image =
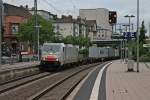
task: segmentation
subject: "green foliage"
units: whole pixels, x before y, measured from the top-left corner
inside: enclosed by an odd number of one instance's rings
[[[132,55],[135,59],[136,58],[137,52],[137,45],[136,41],[130,41],[128,47],[129,47],[129,51],[132,51]],[[143,47],[143,43],[141,42],[139,45],[139,56],[141,57],[146,54],[148,54],[148,49]]]
[[[147,32],[145,28],[144,21],[142,21],[142,24],[140,29],[139,42],[141,43],[145,43],[146,35],[145,37],[146,32]]]
[[[84,56],[87,56],[89,51],[88,52],[88,47],[91,46],[91,43],[89,38],[86,38],[82,36],[75,37],[71,36],[66,36],[68,37],[64,38],[63,42],[67,44],[69,44],[78,45],[80,48],[85,47],[84,49],[80,49],[79,52],[81,54]]]
[[[33,43],[37,43],[37,33],[35,33],[35,23],[34,25],[35,21],[34,16],[32,16],[26,23],[22,23],[20,26],[20,30],[18,35],[18,39],[19,37],[20,41],[24,41],[27,42],[27,41],[31,44],[29,45],[33,45]],[[39,34],[40,44],[44,43],[46,41],[51,41],[53,38],[54,32],[53,34],[53,30],[52,23],[51,22],[46,20],[40,16],[38,16],[38,22],[41,27],[40,28]]]
[[[146,55],[142,55],[140,58],[140,61],[145,62],[150,62],[150,54],[144,54]]]
[[[67,36],[66,39],[65,37],[63,41],[65,41],[63,42],[68,44],[79,45],[81,47],[88,47],[92,44],[91,43],[89,38],[86,38],[82,36],[75,37],[71,36]]]
[[[144,59],[143,60],[147,58],[147,57],[144,56],[148,55],[149,51],[148,53],[148,49],[143,47],[143,44],[147,43],[146,42],[146,35],[145,37],[146,32],[145,25],[144,26],[144,21],[143,21],[140,29],[139,42],[139,53],[140,59]],[[137,55],[136,56],[137,52],[137,45],[136,41],[130,41],[128,44],[130,51],[132,51],[132,55],[135,59]]]
[[[89,50],[90,49],[86,48],[79,51],[80,54],[83,54],[84,58],[85,57],[89,54]]]
[[[147,54],[148,51],[146,47],[145,49],[143,46],[143,43],[141,42],[139,46],[139,53],[140,55],[138,56],[143,57],[141,56]]]

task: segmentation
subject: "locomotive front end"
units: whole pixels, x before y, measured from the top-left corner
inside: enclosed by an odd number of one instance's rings
[[[46,44],[48,45],[43,45],[42,52],[41,65],[42,69],[47,69],[45,70],[50,69],[56,69],[61,65],[60,56],[61,52],[60,54],[60,46],[58,45],[52,45],[48,44],[50,45]]]

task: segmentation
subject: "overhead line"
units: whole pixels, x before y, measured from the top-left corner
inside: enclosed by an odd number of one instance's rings
[[[56,11],[57,11],[57,12],[62,14],[62,11],[59,10],[49,2],[46,0],[45,1],[46,3]]]

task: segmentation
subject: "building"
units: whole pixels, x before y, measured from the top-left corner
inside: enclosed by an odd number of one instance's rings
[[[87,30],[87,34],[88,32],[87,37],[88,37],[92,38],[97,37],[97,25],[96,20],[86,20]]]
[[[85,19],[81,19],[79,16],[77,19],[73,19],[71,15],[67,16],[62,15],[62,18],[59,18],[53,21],[54,31],[56,33],[60,33],[63,37],[72,36],[86,36],[86,21]]]
[[[37,14],[43,17],[44,19],[49,20],[56,19],[57,17],[57,15],[55,15],[50,12],[43,10],[37,10]],[[34,10],[31,9],[31,10],[28,11],[33,15],[34,15]]]
[[[7,4],[5,2],[4,7],[4,42],[5,42],[15,51],[17,51],[17,47],[19,47],[19,44],[17,39],[17,35],[19,31],[19,25],[22,23],[27,21],[27,19],[31,17],[31,14],[27,11],[29,10],[23,7],[18,7],[13,5]]]
[[[109,22],[109,10],[104,8],[99,8],[95,9],[81,9],[79,10],[79,14],[81,18],[86,18],[88,20],[96,20],[97,28],[97,34],[94,33],[93,36],[94,37],[90,39],[92,40],[94,39],[103,40],[101,39],[106,40],[110,40],[111,38],[112,31],[112,27]]]

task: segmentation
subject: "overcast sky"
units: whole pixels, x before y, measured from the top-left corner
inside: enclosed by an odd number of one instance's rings
[[[131,15],[135,15],[136,17],[136,1],[138,0],[38,0],[38,9],[41,9],[46,10],[55,14],[60,15],[64,14],[66,15],[70,14],[74,16],[78,16],[79,10],[79,9],[98,8],[108,8],[106,9],[117,11],[118,15],[118,23],[127,23],[128,20],[123,17],[124,16],[128,14]],[[147,27],[147,29],[149,25],[148,24],[150,21],[150,0],[140,0],[140,19],[141,21],[144,20]],[[28,4],[30,8],[31,7],[33,6],[33,1],[35,0],[2,0],[5,2],[10,3],[16,5],[24,5]],[[135,18],[131,20],[134,21],[132,22],[136,23],[136,18]]]

